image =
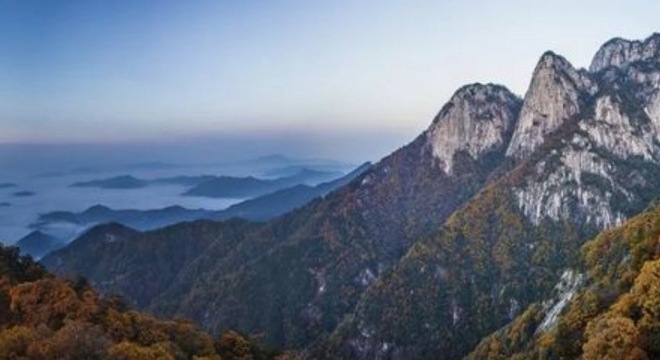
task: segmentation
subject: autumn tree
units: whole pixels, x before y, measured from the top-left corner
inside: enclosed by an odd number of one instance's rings
[[[121,342],[110,347],[108,351],[108,360],[176,360],[169,352],[166,346],[162,344],[156,344],[148,347],[129,342]]]
[[[0,333],[0,359],[17,360],[27,359],[27,353],[28,347],[36,341],[37,337],[34,329],[23,326],[16,326],[5,330]]]
[[[645,352],[641,348],[641,341],[639,332],[632,321],[628,318],[618,316],[612,317],[606,316],[597,319],[589,324],[586,331],[587,341],[583,346],[583,360],[644,360],[648,359]]]
[[[645,263],[635,281],[632,292],[636,300],[641,312],[641,317],[638,322],[639,329],[643,333],[647,349],[656,354],[660,354],[660,259],[653,261],[649,261]]]
[[[250,343],[242,336],[236,332],[231,330],[224,333],[221,337],[216,346],[219,353],[226,360],[254,360]]]

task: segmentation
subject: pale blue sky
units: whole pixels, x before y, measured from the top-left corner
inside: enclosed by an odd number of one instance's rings
[[[369,141],[380,150],[404,143],[428,126],[436,112],[458,87],[473,82],[500,82],[522,96],[536,62],[545,49],[560,53],[577,66],[587,66],[600,44],[615,36],[642,39],[660,29],[660,1],[473,1],[382,0],[338,1],[280,0],[248,1],[148,1],[0,0],[0,143],[50,143],[164,141],[186,139],[273,134],[294,139],[308,135],[338,139],[349,132],[357,148]]]

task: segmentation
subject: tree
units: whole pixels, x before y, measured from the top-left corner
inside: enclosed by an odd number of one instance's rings
[[[641,348],[640,335],[632,320],[624,317],[616,316],[612,317],[607,316],[600,317],[589,323],[586,333],[588,341],[583,345],[583,360],[644,360],[648,359],[645,352]]]
[[[176,360],[173,356],[169,354],[167,347],[162,344],[157,344],[147,347],[125,341],[110,347],[108,351],[108,360]]]
[[[40,360],[58,359],[61,360],[87,360],[102,359],[106,348],[109,346],[110,342],[100,326],[91,324],[86,322],[74,321],[68,320],[63,327],[48,337],[32,343],[28,350],[29,359]]]
[[[641,310],[641,317],[638,322],[638,326],[645,338],[646,347],[651,351],[655,353],[660,353],[660,324],[658,319],[660,319],[660,259],[653,261],[649,261],[645,263],[635,281],[632,292]]]
[[[18,326],[2,331],[0,334],[0,359],[14,360],[27,359],[27,350],[30,344],[34,343],[36,339],[36,334],[34,329],[22,326]]]
[[[223,333],[217,345],[217,350],[224,359],[229,360],[254,360],[250,343],[242,336],[236,332],[231,330]]]

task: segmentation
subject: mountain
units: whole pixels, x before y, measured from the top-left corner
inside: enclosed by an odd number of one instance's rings
[[[656,203],[643,213],[608,231],[602,233],[582,247],[579,253],[579,263],[572,269],[566,270],[554,289],[560,300],[554,303],[538,302],[531,305],[508,325],[485,338],[469,355],[467,359],[500,359],[560,358],[609,359],[619,358],[636,359],[655,359],[660,357],[660,347],[658,343],[658,299],[660,295],[660,252],[656,242],[660,234],[660,207]]]
[[[79,213],[64,211],[55,211],[39,215],[38,221],[30,225],[37,229],[46,228],[55,223],[66,223],[78,225],[82,227],[95,224],[113,222],[117,222],[141,230],[149,230],[170,225],[179,222],[213,218],[217,212],[200,209],[189,209],[179,206],[171,206],[160,209],[148,210],[122,209],[112,209],[106,206],[100,205],[95,205]]]
[[[234,248],[254,225],[245,221],[234,220],[223,223],[204,221],[198,221],[142,233],[117,223],[104,224],[94,227],[64,248],[47,255],[41,262],[60,274],[73,275],[68,269],[96,269],[86,274],[89,279],[97,279],[104,276],[111,280],[107,283],[97,283],[100,289],[113,289],[112,293],[130,293],[136,295],[125,299],[134,306],[145,307],[145,301],[162,292],[178,280],[179,270],[188,264],[192,263],[199,254],[206,251],[209,243],[214,243],[214,248],[222,253],[227,253]],[[140,239],[140,248],[132,248],[132,244]],[[131,281],[122,281],[123,276],[129,277]],[[185,243],[180,242],[181,237],[187,239]],[[131,282],[139,277],[140,283]],[[84,254],[95,256],[82,256]]]
[[[584,71],[578,71],[564,58],[552,52],[548,51],[542,56],[535,69],[530,86],[526,94],[524,102],[514,135],[507,149],[507,156],[519,159],[528,157],[535,149],[543,143],[548,135],[554,132],[567,120],[577,115],[586,106],[585,102],[593,95],[597,88],[590,76]]]
[[[548,318],[548,327],[582,285],[585,277],[575,269],[580,266],[579,250],[587,240],[643,211],[660,193],[660,111],[660,61],[656,51],[660,33],[645,40],[620,46],[619,41],[609,41],[596,53],[591,70],[577,69],[561,56],[549,51],[541,56],[523,100],[497,84],[473,84],[460,88],[442,108],[428,129],[407,145],[381,160],[348,184],[303,207],[265,223],[185,223],[147,233],[116,237],[121,241],[74,251],[65,248],[46,257],[42,263],[58,272],[84,274],[104,292],[118,292],[140,307],[158,314],[187,316],[214,332],[229,326],[256,336],[257,341],[282,348],[296,348],[304,358],[398,359],[440,357],[450,359],[465,357],[485,338],[504,327]],[[174,255],[181,246],[182,261]],[[163,260],[177,258],[175,266]],[[143,284],[157,284],[144,290]]]
[[[323,196],[349,183],[366,171],[371,167],[371,163],[364,163],[349,173],[337,179],[312,186],[301,184],[286,188],[232,205],[226,209],[217,212],[210,218],[217,220],[227,219],[236,217],[244,219],[262,221],[274,218],[304,205],[319,197]]]
[[[21,249],[21,253],[27,254],[37,259],[38,259],[51,251],[64,246],[65,244],[61,242],[56,238],[44,233],[40,231],[34,231],[17,241],[16,246]]]
[[[450,214],[482,187],[503,156],[521,105],[521,100],[501,86],[475,84],[458,90],[440,112],[429,129],[412,142],[376,164],[346,186],[266,224],[253,225],[227,239],[220,224],[203,237],[194,232],[195,224],[181,224],[111,244],[102,251],[70,251],[66,248],[50,254],[42,262],[59,273],[76,273],[85,275],[104,292],[118,292],[139,306],[159,314],[175,314],[195,319],[208,329],[219,329],[225,325],[253,334],[260,333],[259,341],[278,347],[301,347],[332,331],[343,317],[351,311],[361,295],[375,279],[393,266],[417,238],[442,224]],[[141,291],[143,280],[136,281],[137,274],[160,273],[153,268],[178,252],[167,255],[159,238],[171,238],[173,249],[192,240],[203,241],[184,262],[172,267],[153,292]],[[438,132],[444,128],[453,130],[453,146],[438,145]],[[469,147],[473,137],[486,138],[488,143],[478,148]],[[225,242],[238,241],[228,251]],[[74,259],[86,259],[83,265]],[[127,259],[136,259],[130,264],[126,264]]]
[[[161,178],[159,178],[149,181],[153,184],[171,184],[187,186],[195,186],[201,183],[206,182],[212,180],[216,178],[216,176],[210,175],[201,175],[199,176],[180,176]]]
[[[167,185],[171,184],[192,187],[183,194],[193,196],[249,198],[257,196],[286,187],[301,184],[315,184],[341,176],[341,173],[321,171],[302,167],[295,172],[284,177],[273,179],[259,179],[252,177],[215,176],[211,175],[187,176],[179,176],[160,178],[149,180],[140,179],[130,175],[122,175],[109,178],[78,182],[73,183],[69,187],[88,187],[104,189],[135,189],[142,188],[152,185]]]
[[[295,175],[303,171],[307,171],[312,170],[319,171],[320,169],[311,168],[307,165],[303,164],[304,165],[292,165],[271,169],[266,170],[263,175],[269,178],[278,177],[286,177]],[[323,171],[328,171],[327,169]]]
[[[563,57],[546,52],[537,64],[507,155],[518,164],[506,175],[485,188],[451,217],[447,223],[433,234],[417,242],[390,273],[384,276],[364,294],[354,313],[335,332],[320,351],[361,358],[384,357],[423,357],[439,352],[450,358],[462,357],[487,333],[506,324],[531,303],[549,297],[562,274],[577,261],[574,255],[584,242],[599,231],[621,223],[625,219],[643,210],[649,202],[660,195],[658,137],[656,128],[660,118],[651,118],[647,109],[653,109],[657,98],[646,96],[645,89],[660,89],[657,62],[636,62],[622,68],[610,67],[596,74],[573,70]],[[551,110],[542,107],[554,103]],[[546,134],[540,142],[537,134]]]
[[[29,256],[21,256],[17,248],[0,247],[0,338],[0,359],[77,359],[98,360],[144,359],[269,359],[278,354],[263,351],[235,331],[226,332],[215,339],[189,322],[178,320],[160,320],[129,309],[118,297],[102,297],[92,289],[84,279],[66,280],[55,278],[32,260]]]
[[[29,191],[26,190],[22,191],[18,191],[11,194],[15,197],[30,197],[35,195],[36,193],[33,191]]]
[[[235,204],[223,210],[215,211],[199,209],[189,209],[178,206],[172,206],[161,209],[149,210],[115,210],[102,205],[95,205],[79,213],[63,211],[57,211],[41,214],[36,222],[30,226],[37,229],[46,228],[54,223],[66,223],[87,226],[93,224],[116,222],[142,231],[151,230],[180,222],[206,219],[221,220],[233,218],[238,218],[261,221],[268,220],[302,206],[316,198],[324,195],[348,183],[360,175],[370,167],[371,163],[365,163],[344,176],[331,181],[312,186],[301,184],[288,188],[283,189]],[[160,179],[154,181],[172,181],[181,183],[198,180],[198,177],[178,177]]]
[[[635,63],[652,62],[657,63],[660,52],[660,38],[657,33],[642,41],[633,40],[633,41],[620,38],[614,38],[603,45],[595,55],[590,66],[590,71],[594,73],[599,72],[609,67],[622,68],[626,68]]]
[[[130,175],[122,175],[114,177],[73,183],[69,187],[91,187],[105,189],[129,189],[142,188],[151,185],[179,185],[192,187],[205,182],[217,179],[217,176],[209,175],[187,176],[186,175],[151,179],[151,180],[140,179]]]
[[[354,312],[318,351],[360,358],[385,357],[424,357],[439,352],[450,358],[462,357],[484,336],[494,329],[505,325],[530,303],[549,297],[561,276],[576,260],[574,255],[586,239],[643,210],[651,200],[660,195],[658,137],[655,130],[660,118],[651,118],[646,109],[655,107],[642,92],[646,85],[658,89],[658,67],[650,63],[635,63],[623,68],[611,67],[596,73],[574,70],[564,58],[549,52],[542,56],[534,72],[507,155],[517,165],[503,177],[486,187],[451,217],[447,223],[433,234],[417,242],[390,273],[384,276],[363,295]],[[655,79],[656,85],[640,83],[640,79]]]
[[[105,189],[133,189],[146,187],[148,184],[148,182],[134,177],[129,175],[123,175],[105,179],[95,180],[80,182],[76,182],[70,185],[70,187],[91,187]]]
[[[285,188],[301,184],[314,184],[341,176],[341,174],[320,171],[304,168],[293,175],[274,179],[259,179],[251,176],[247,177],[237,177],[221,176],[198,184],[184,193],[184,195],[193,196],[200,196],[218,198],[252,198],[266,194]]]

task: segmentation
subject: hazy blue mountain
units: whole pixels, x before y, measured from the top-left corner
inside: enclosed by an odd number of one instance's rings
[[[121,175],[123,176],[118,176],[104,179],[76,182],[70,185],[72,187],[89,187],[105,189],[130,189],[141,188],[147,186],[148,182],[144,180],[139,179],[129,175]]]
[[[50,224],[59,222],[75,224],[83,226],[90,224],[113,222],[117,222],[141,230],[148,230],[173,224],[178,222],[194,220],[213,217],[216,212],[199,209],[187,209],[180,206],[172,206],[160,209],[148,210],[120,209],[116,210],[102,205],[95,205],[82,212],[78,213],[63,211],[50,212],[40,215],[38,221],[30,226],[34,228],[43,228]]]
[[[302,184],[280,190],[252,199],[233,205],[228,208],[217,213],[213,218],[217,220],[235,217],[253,220],[267,220],[283,214],[308,203],[313,200],[345,185],[369,169],[372,163],[365,163],[354,170],[350,173],[338,179],[313,186]]]
[[[305,167],[301,167],[291,174],[273,179],[261,179],[250,176],[244,177],[204,175],[190,176],[186,175],[157,178],[148,180],[135,177],[131,175],[123,175],[107,178],[75,182],[69,187],[87,187],[105,189],[135,189],[153,185],[165,185],[172,184],[191,187],[184,195],[215,197],[240,198],[249,198],[289,186],[300,184],[314,184],[341,176],[341,173],[316,170]]]
[[[197,185],[217,178],[216,176],[212,175],[208,175],[190,176],[183,175],[179,176],[159,178],[150,181],[151,184],[173,184],[192,187]]]
[[[65,244],[56,238],[38,230],[32,232],[21,239],[15,245],[20,248],[22,252],[28,254],[37,259],[54,250],[63,247]]]
[[[36,194],[34,191],[29,191],[26,190],[22,191],[18,191],[11,194],[15,197],[28,197],[32,196]]]
[[[366,163],[347,174],[337,179],[314,186],[299,184],[239,203],[224,210],[216,211],[200,209],[189,209],[179,206],[172,206],[161,209],[147,210],[121,209],[114,209],[101,205],[95,205],[82,212],[57,211],[41,214],[38,219],[31,227],[42,230],[52,223],[68,223],[83,226],[100,223],[116,222],[140,230],[150,230],[180,222],[204,219],[222,220],[236,217],[251,220],[267,220],[297,208],[346,184],[361,174],[369,168],[370,163]],[[202,177],[177,177],[175,181],[195,181]]]
[[[332,172],[326,172],[305,168],[290,176],[272,179],[261,179],[250,176],[246,177],[237,177],[223,176],[207,181],[201,183],[186,191],[183,195],[194,196],[199,196],[221,198],[252,198],[295,185],[304,184],[310,185],[329,180],[342,175]]]
[[[105,189],[130,189],[141,188],[152,185],[167,185],[171,184],[191,187],[209,181],[219,178],[217,176],[209,175],[204,175],[190,176],[186,175],[176,176],[157,178],[149,180],[137,178],[130,175],[122,175],[108,178],[76,182],[70,185],[72,187],[89,187]]]

